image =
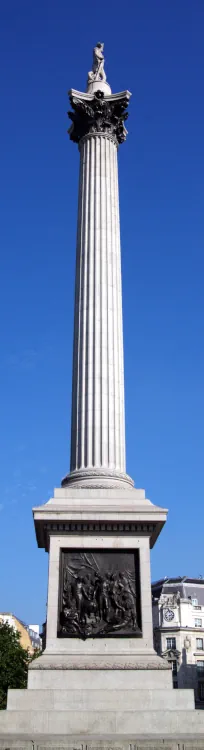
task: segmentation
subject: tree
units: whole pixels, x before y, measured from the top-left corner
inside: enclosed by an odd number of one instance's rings
[[[0,622],[0,709],[6,709],[7,695],[8,688],[25,688],[27,685],[27,679],[28,665],[30,660],[29,652],[22,647],[20,641],[20,634],[16,631],[6,622]]]
[[[40,648],[36,647],[35,646],[34,651],[30,656],[29,654],[29,663],[37,658],[42,654],[42,650]]]

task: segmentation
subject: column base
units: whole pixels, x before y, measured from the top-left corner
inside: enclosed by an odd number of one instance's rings
[[[134,481],[127,474],[114,471],[97,468],[83,468],[85,469],[75,470],[66,475],[62,480],[61,485],[63,487],[72,486],[80,488],[88,488],[92,489],[96,488],[105,489],[132,489],[134,486]]]

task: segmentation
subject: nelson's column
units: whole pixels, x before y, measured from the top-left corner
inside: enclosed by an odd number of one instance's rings
[[[99,748],[107,747],[116,740],[117,749],[128,748],[139,739],[140,748],[144,739],[159,738],[163,740],[162,748],[176,749],[183,737],[204,736],[204,714],[194,710],[194,690],[173,690],[171,670],[165,660],[157,656],[153,647],[150,565],[150,552],[165,521],[167,511],[155,506],[145,498],[144,490],[134,488],[133,480],[126,474],[125,444],[123,348],[117,149],[127,136],[125,125],[130,94],[126,91],[112,95],[104,70],[103,43],[98,43],[94,49],[92,70],[88,75],[87,93],[70,90],[71,118],[70,139],[78,145],[80,154],[75,301],[70,472],[46,504],[34,509],[34,519],[38,545],[49,553],[49,567],[46,642],[45,652],[30,664],[27,690],[8,690],[7,711],[0,711],[0,731],[1,747],[12,747],[12,740],[23,739],[23,749],[28,750],[33,742],[35,747],[76,748],[96,748],[96,739],[103,741]]]

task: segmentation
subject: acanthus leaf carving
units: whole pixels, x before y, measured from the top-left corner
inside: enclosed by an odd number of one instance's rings
[[[72,124],[69,130],[70,139],[77,143],[84,137],[95,133],[104,134],[114,137],[118,144],[125,141],[127,133],[124,123],[127,119],[129,113],[126,111],[128,104],[128,96],[114,101],[107,98],[101,90],[96,92],[91,101],[77,97],[72,94],[70,96],[70,102],[73,108],[73,112],[69,110],[68,115],[72,122]]]

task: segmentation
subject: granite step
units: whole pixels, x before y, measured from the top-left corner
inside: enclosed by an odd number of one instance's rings
[[[83,689],[91,690],[110,689],[114,690],[139,689],[143,688],[148,689],[162,689],[160,690],[172,689],[172,670],[148,669],[76,669],[61,668],[61,662],[59,668],[51,669],[28,670],[28,689],[65,689],[80,689],[83,685]]]
[[[55,747],[57,747],[57,737],[75,734],[82,737],[82,743],[85,734],[89,736],[99,735],[103,738],[108,735],[126,737],[131,735],[147,737],[167,737],[190,736],[194,738],[204,737],[204,712],[197,710],[168,710],[114,711],[110,710],[98,711],[33,710],[23,711],[0,711],[0,736],[24,734],[26,738],[34,740],[36,736],[51,735],[57,736]]]
[[[155,689],[109,690],[104,689],[96,690],[90,689],[60,690],[56,689],[50,690],[26,690],[9,689],[8,693],[7,706],[8,711],[18,710],[23,711],[37,710],[76,711],[122,711],[160,710],[164,709],[173,710],[194,709],[194,694],[193,690],[174,690],[173,688],[164,690]]]

